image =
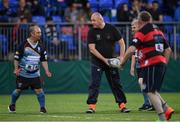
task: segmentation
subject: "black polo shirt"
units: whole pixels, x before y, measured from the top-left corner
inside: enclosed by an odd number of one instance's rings
[[[104,28],[103,29],[91,28],[89,32],[88,33],[88,44],[95,44],[96,49],[100,52],[99,53],[106,58],[110,58],[114,57],[114,52],[115,42],[120,40],[122,37],[119,31],[112,25],[106,23]],[[96,64],[96,65],[100,64],[104,64],[105,63],[92,54],[91,55],[91,59],[92,63]]]

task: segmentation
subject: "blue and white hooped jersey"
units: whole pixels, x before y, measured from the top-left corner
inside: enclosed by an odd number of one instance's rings
[[[14,58],[15,58],[15,60],[19,61],[19,68],[21,69],[19,75],[24,77],[31,78],[39,77],[40,75],[40,62],[45,61],[47,61],[47,54],[45,50],[42,46],[42,45],[37,42],[35,45],[32,45],[28,39],[27,40],[27,41],[23,43],[23,44],[19,46],[18,50],[16,50]]]

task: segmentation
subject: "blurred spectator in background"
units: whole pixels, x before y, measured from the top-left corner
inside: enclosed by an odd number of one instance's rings
[[[140,12],[141,11],[143,10],[142,3],[140,0],[133,0],[132,2],[132,6],[130,12],[134,19],[135,18],[137,17],[137,16]]]
[[[162,22],[163,20],[163,16],[161,10],[160,10],[158,1],[154,0],[152,3],[152,7],[148,10],[152,16],[153,20],[153,21],[157,21]]]
[[[127,22],[127,21],[131,21],[133,18],[132,14],[131,14],[127,3],[126,3],[119,5],[117,9],[117,21],[120,21],[118,22],[122,21]]]
[[[17,9],[17,17],[24,18],[25,18],[29,21],[27,22],[31,22],[32,15],[31,12],[30,5],[29,7],[26,3],[26,0],[19,0],[19,5]]]
[[[60,41],[58,40],[58,36],[56,27],[54,23],[53,22],[51,17],[47,17],[46,19],[45,32],[45,36],[46,42],[45,40],[46,50],[47,48],[49,53],[50,51],[50,59],[57,60],[58,58],[58,56],[60,48]]]
[[[169,16],[174,17],[174,11],[176,7],[177,0],[163,0],[163,14],[165,14]]]
[[[14,49],[16,49],[17,48],[19,44],[26,40],[26,39],[28,36],[28,27],[27,22],[28,24],[28,18],[24,16],[21,16],[18,20],[17,24],[15,26],[14,24],[13,31],[12,41],[14,41],[10,43],[12,43]]]
[[[1,2],[0,11],[0,22],[10,22],[11,17],[16,17],[16,11],[11,5],[10,7],[9,0],[3,0],[1,1],[0,2]]]
[[[86,19],[85,16],[81,16],[79,19],[79,22],[80,26],[79,24],[78,29],[81,35],[81,41],[84,42],[82,43],[86,45],[87,41],[87,35],[89,30],[89,26],[86,24],[84,23],[86,23]]]
[[[92,14],[92,12],[91,8],[90,3],[87,2],[85,5],[84,7],[83,5],[83,9],[82,9],[86,17],[86,21],[85,19],[86,22],[91,20],[90,19],[90,18]]]
[[[31,12],[33,16],[45,16],[45,12],[43,6],[39,4],[38,0],[32,0]]]
[[[177,0],[177,2],[176,6],[177,6],[175,10],[175,19],[176,21],[180,21],[180,0]],[[180,31],[180,26],[179,29]],[[180,33],[180,32],[179,31],[179,33]]]
[[[65,22],[75,22],[73,23],[77,22],[79,14],[80,14],[78,10],[77,11],[77,7],[75,3],[73,3],[65,9],[64,18],[65,16]]]

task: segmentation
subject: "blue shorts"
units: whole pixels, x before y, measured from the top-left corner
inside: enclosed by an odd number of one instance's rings
[[[143,68],[142,70],[143,76],[142,74],[143,78],[143,82],[144,88],[142,89],[144,93],[151,92],[160,91],[160,89],[162,85],[166,69],[166,65],[164,64],[155,64],[157,65],[153,65],[148,67]]]

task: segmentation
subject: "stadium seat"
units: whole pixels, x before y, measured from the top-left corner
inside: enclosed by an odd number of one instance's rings
[[[111,0],[99,0],[99,5],[101,9],[109,9],[113,8],[113,1]]]
[[[55,7],[56,6],[60,8],[65,9],[67,6],[65,0],[60,0],[62,1],[58,0],[60,1],[57,0],[55,3]]]
[[[47,6],[48,5],[48,1],[46,0],[39,0],[39,4],[43,6]]]
[[[16,12],[18,5],[18,1],[16,0],[9,0],[9,4],[11,9],[15,12]]]
[[[92,13],[93,12],[97,12],[98,10],[98,8],[91,8]]]
[[[32,22],[37,23],[39,25],[45,25],[45,17],[41,16],[33,16],[32,18]]]
[[[180,33],[178,33],[176,34],[177,46],[178,50],[180,50]]]
[[[116,8],[120,5],[124,3],[128,3],[130,1],[128,0],[115,0],[114,3],[115,1],[114,7]]]
[[[72,50],[76,49],[76,48],[73,41],[73,36],[71,35],[65,34],[61,34],[60,39],[62,42],[67,42],[68,46],[69,51],[70,50]]]
[[[154,1],[157,1],[161,6],[163,3],[163,1],[161,0],[148,0],[149,5],[150,4]]]
[[[171,16],[165,15],[163,17],[163,21],[166,22],[172,22],[173,20]]]
[[[176,47],[179,51],[180,49],[180,33],[177,33],[176,36]],[[174,40],[174,35],[172,34],[170,39],[170,43],[171,47],[174,47],[174,43],[175,39]]]
[[[62,20],[60,16],[52,16],[52,19],[54,23],[58,23],[62,22]]]
[[[89,1],[91,8],[96,8],[97,10],[99,6],[99,2],[96,0],[89,0]]]
[[[166,25],[164,26],[165,32],[170,33],[172,33],[173,29],[173,26],[171,25]],[[174,19],[170,16],[166,15],[163,16],[163,21],[166,22],[172,22],[173,20]]]
[[[10,4],[13,5],[11,4],[18,5],[18,1],[20,0],[9,0],[9,4]]]
[[[175,11],[175,19],[176,21],[180,21],[180,6],[178,6]]]
[[[108,16],[103,16],[104,21],[106,22],[110,22],[110,17]]]
[[[62,18],[59,16],[52,16],[52,19],[54,23],[56,26],[57,31],[59,32],[60,28],[60,23],[62,22]]]
[[[5,35],[0,34],[0,53],[3,54],[7,54],[8,52],[8,41]]]
[[[116,16],[112,16],[111,18],[111,22],[117,22],[117,17]]]

